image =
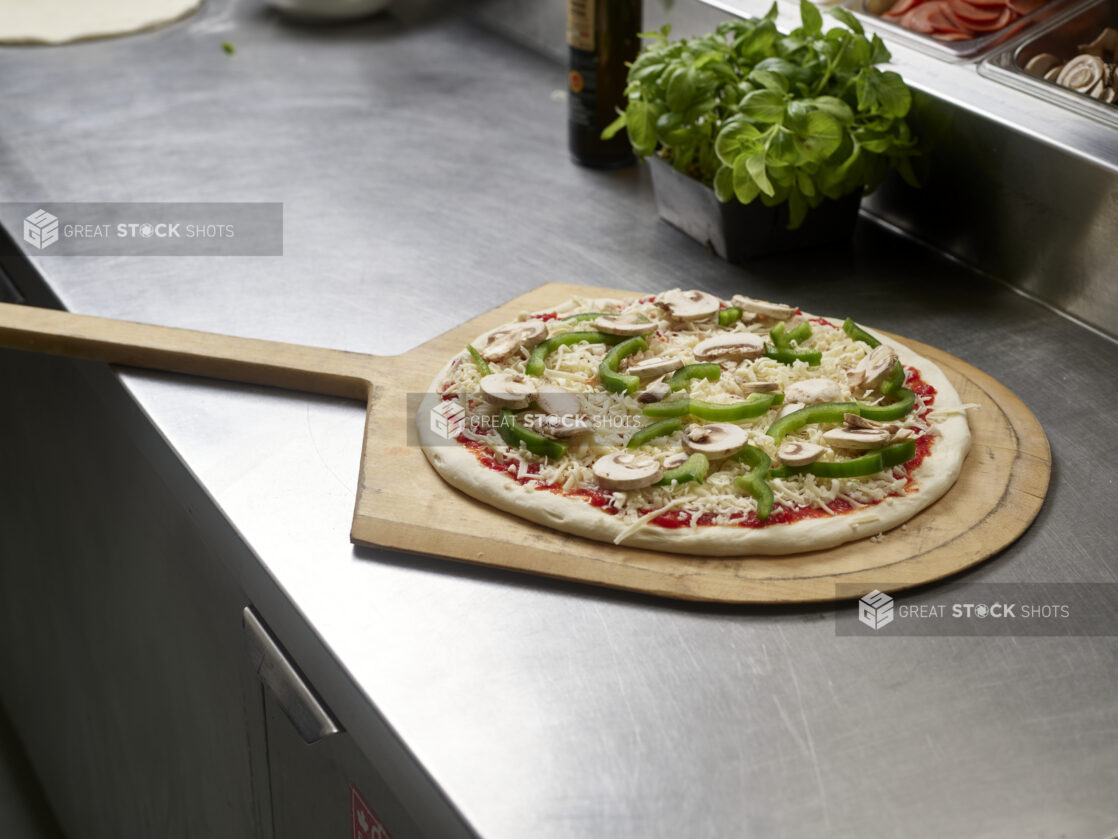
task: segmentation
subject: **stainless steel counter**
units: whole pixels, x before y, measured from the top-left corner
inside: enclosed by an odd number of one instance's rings
[[[1117,833],[1118,646],[1112,638],[836,638],[833,608],[715,608],[662,601],[380,551],[353,549],[347,541],[364,417],[359,404],[124,370],[121,380],[190,474],[249,547],[228,562],[258,610],[357,743],[376,759],[375,717],[379,714],[472,830],[486,839],[696,836],[1108,837]],[[246,2],[210,1],[193,21],[133,38],[54,49],[0,49],[0,201],[283,201],[286,254],[276,258],[30,258],[43,280],[22,279],[23,294],[41,304],[52,294],[73,311],[379,354],[399,353],[542,282],[561,279],[654,291],[682,284],[725,295],[744,291],[862,320],[935,345],[987,371],[1020,395],[1047,428],[1056,463],[1048,501],[1033,527],[1014,546],[965,575],[963,581],[1114,582],[1115,480],[1098,446],[1118,434],[1118,347],[1111,341],[864,220],[852,250],[768,258],[743,269],[728,266],[657,219],[645,170],[602,174],[574,167],[566,157],[562,70],[450,16],[407,26],[382,18],[346,28],[298,28]]]

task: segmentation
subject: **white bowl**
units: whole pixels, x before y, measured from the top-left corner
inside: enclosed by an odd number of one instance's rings
[[[370,15],[387,7],[391,0],[267,0],[273,7],[290,17],[307,21],[338,21],[354,19]]]

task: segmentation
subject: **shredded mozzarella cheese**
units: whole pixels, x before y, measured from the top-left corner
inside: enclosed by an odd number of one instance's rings
[[[644,405],[631,395],[606,392],[598,382],[598,369],[609,346],[583,343],[558,347],[548,358],[540,383],[554,384],[578,394],[594,429],[591,434],[567,440],[567,452],[556,462],[523,449],[511,451],[497,432],[499,411],[480,399],[480,370],[464,350],[438,385],[441,393],[458,395],[479,424],[462,432],[464,437],[491,450],[497,463],[513,466],[510,476],[534,488],[558,487],[565,492],[597,487],[591,467],[599,457],[622,449],[634,431],[652,422],[640,412]],[[724,365],[720,381],[693,379],[684,395],[719,404],[734,403],[744,398],[743,382],[775,382],[782,393],[794,382],[823,377],[839,385],[842,400],[880,404],[881,394],[850,386],[847,375],[869,351],[865,344],[851,340],[841,329],[812,322],[812,335],[803,345],[821,351],[823,361],[813,368],[801,361],[788,365],[764,357]],[[696,527],[701,517],[715,525],[731,525],[757,511],[756,500],[736,487],[734,480],[750,470],[733,457],[713,462],[706,481],[613,493],[611,508],[627,524],[617,543],[669,510],[682,508],[690,515],[689,526]],[[695,363],[694,346],[712,333],[750,333],[766,337],[774,322],[762,318],[723,329],[708,323],[671,324],[654,302],[634,303],[577,299],[556,318],[546,321],[549,337],[593,328],[590,322],[565,321],[561,318],[574,312],[632,312],[659,323],[658,332],[645,336],[649,346],[643,357],[667,356],[681,359],[684,364]],[[872,476],[847,480],[823,479],[807,474],[769,481],[777,508],[813,508],[836,516],[833,504],[840,500],[858,509],[906,492],[908,478],[902,470],[893,470]],[[978,405],[964,405],[957,409],[932,410],[917,396],[915,409],[902,423],[918,437],[937,434],[936,423]],[[765,432],[777,416],[778,406],[763,416],[736,423],[747,431],[748,441],[778,463],[777,446]],[[684,450],[682,430],[649,442],[641,452],[660,460]],[[790,433],[785,440],[819,444],[827,448],[826,460],[839,459],[822,436],[832,426],[815,424]],[[522,350],[501,362],[490,364],[492,372],[523,373],[531,351]],[[788,321],[789,329],[810,316],[803,315]]]

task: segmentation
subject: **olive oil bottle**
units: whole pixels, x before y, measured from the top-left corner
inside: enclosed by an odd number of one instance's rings
[[[569,146],[572,158],[579,164],[599,168],[616,168],[633,164],[635,160],[626,132],[622,131],[607,141],[600,138],[602,130],[615,119],[617,107],[624,107],[624,93],[629,63],[635,59],[640,46],[641,0],[567,0],[567,39],[569,48],[568,103]]]

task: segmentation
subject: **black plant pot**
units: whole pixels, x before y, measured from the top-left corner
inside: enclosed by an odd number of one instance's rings
[[[721,257],[731,263],[739,263],[749,258],[783,251],[850,242],[857,219],[862,194],[856,192],[836,200],[826,199],[817,207],[809,210],[801,226],[794,230],[787,230],[789,215],[787,203],[768,208],[758,200],[744,206],[735,200],[725,203],[719,202],[712,188],[678,171],[659,157],[651,156],[649,160],[659,216],[696,240],[708,245]]]

